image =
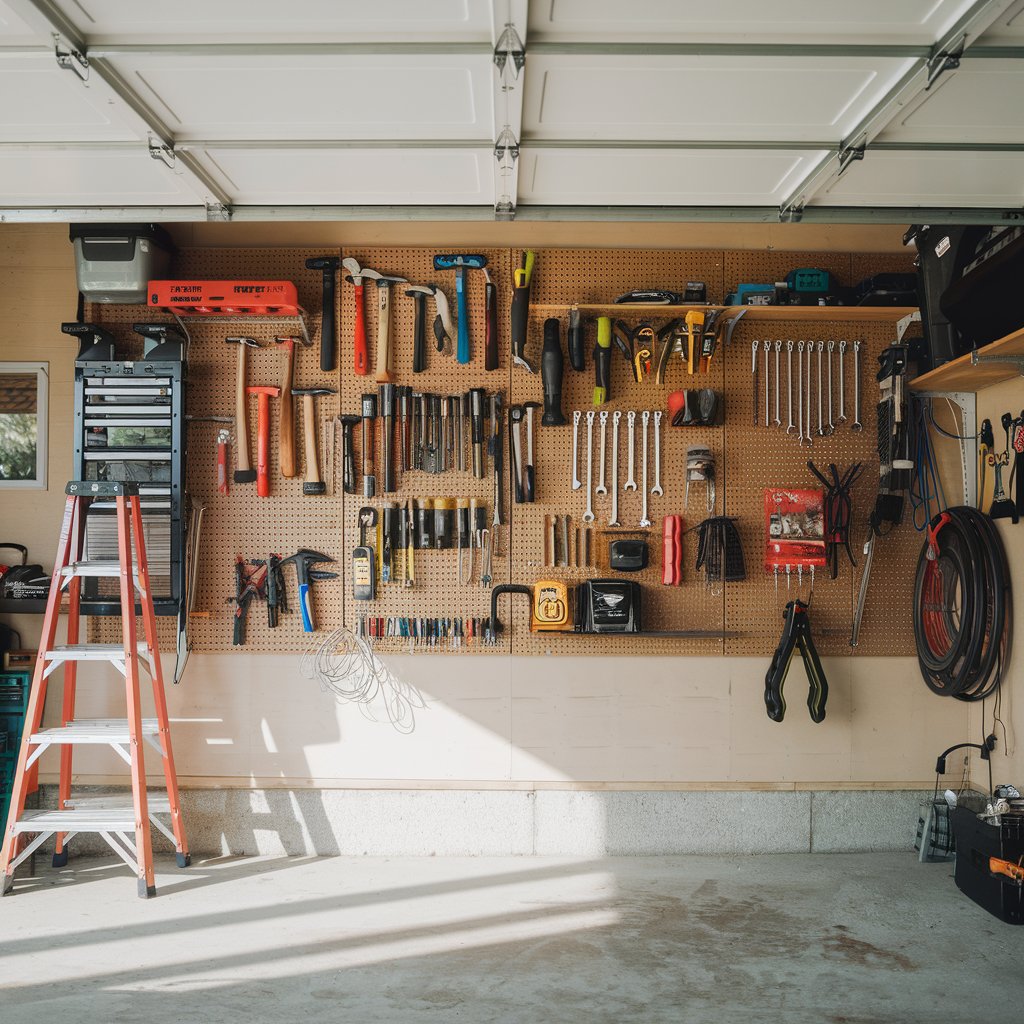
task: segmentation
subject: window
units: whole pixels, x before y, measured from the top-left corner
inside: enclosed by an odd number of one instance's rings
[[[28,363],[0,362],[0,488],[46,488],[46,464],[48,363]]]

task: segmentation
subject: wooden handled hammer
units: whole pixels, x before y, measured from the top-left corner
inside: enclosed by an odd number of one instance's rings
[[[296,343],[308,347],[313,343],[301,337],[289,337],[277,336],[273,339],[275,344],[283,346],[285,350],[285,364],[281,387],[281,398],[279,412],[279,424],[280,470],[282,477],[291,478],[295,476],[296,468],[294,426],[294,413],[292,399],[292,392],[294,381],[294,355]]]
[[[250,483],[256,480],[257,474],[252,469],[249,454],[249,444],[247,427],[246,380],[246,349],[260,347],[260,343],[251,337],[233,336],[225,339],[228,344],[238,344],[236,383],[236,413],[235,418],[236,440],[236,468],[233,479],[237,483]]]
[[[302,489],[304,495],[320,495],[325,493],[326,485],[321,479],[319,463],[319,446],[314,413],[314,397],[323,395],[336,394],[337,389],[321,388],[297,389],[293,388],[290,393],[295,396],[301,396],[303,400],[303,420],[305,463],[305,478]]]

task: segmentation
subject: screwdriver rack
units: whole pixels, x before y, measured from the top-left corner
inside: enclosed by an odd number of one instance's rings
[[[814,486],[805,462],[865,465],[854,491],[853,549],[858,553],[877,474],[874,373],[879,352],[892,342],[901,309],[755,308],[738,324],[729,347],[720,346],[709,371],[690,376],[675,358],[661,387],[652,378],[636,383],[623,357],[612,350],[609,411],[665,410],[667,394],[677,389],[712,387],[725,404],[716,426],[670,427],[666,416],[661,425],[661,497],[649,496],[650,532],[638,535],[641,495],[619,490],[619,518],[624,537],[647,536],[651,564],[631,577],[644,587],[644,634],[636,637],[529,633],[526,601],[499,604],[505,630],[496,645],[443,643],[414,645],[403,635],[374,638],[376,650],[402,652],[592,655],[770,655],[776,646],[784,603],[797,596],[760,569],[765,486]],[[463,394],[475,387],[504,393],[504,520],[492,562],[493,585],[556,578],[571,584],[606,575],[611,495],[593,497],[595,522],[584,526],[585,493],[571,488],[572,411],[592,409],[594,317],[604,315],[658,327],[682,311],[673,307],[613,305],[615,296],[646,285],[679,289],[687,280],[705,281],[709,300],[718,301],[741,281],[779,280],[794,266],[821,266],[846,284],[880,271],[908,271],[910,259],[900,255],[797,252],[571,249],[537,249],[526,354],[538,373],[511,366],[508,336],[512,273],[519,251],[470,248],[485,255],[497,291],[499,367],[484,371],[484,273],[471,269],[466,276],[472,359],[464,364],[435,350],[430,323],[435,308],[428,302],[426,370],[412,374],[415,302],[400,283],[391,288],[391,334],[395,355],[395,383],[442,396]],[[310,316],[313,348],[296,348],[296,387],[337,387],[340,395],[319,398],[316,411],[327,494],[315,498],[302,493],[301,421],[297,430],[300,475],[287,481],[278,474],[277,402],[271,404],[271,497],[259,500],[252,485],[231,484],[228,496],[216,492],[216,424],[193,422],[188,428],[188,483],[192,500],[206,506],[191,632],[194,652],[230,652],[234,556],[313,548],[335,556],[339,579],[314,584],[314,602],[320,630],[371,620],[478,620],[489,615],[489,586],[459,582],[457,549],[416,549],[414,585],[381,584],[373,602],[352,598],[350,555],[359,540],[358,509],[419,499],[474,498],[493,510],[490,459],[483,480],[466,470],[396,472],[396,491],[382,492],[377,420],[377,494],[368,500],[362,497],[360,426],[354,427],[357,493],[342,494],[340,413],[359,413],[362,394],[377,394],[373,356],[377,327],[376,289],[366,281],[364,307],[371,358],[369,376],[353,373],[354,288],[341,275],[337,290],[338,372],[324,375],[318,368],[319,316]],[[861,339],[862,433],[839,432],[803,448],[781,431],[753,425],[751,414],[751,342]],[[879,546],[858,648],[847,646],[860,572],[844,564],[835,582],[818,573],[812,606],[819,651],[827,656],[913,654],[911,623],[892,622],[891,607],[908,607],[919,545],[915,531],[904,526]],[[535,426],[536,502],[516,505],[511,494],[508,405],[543,401],[539,356],[546,318],[559,318],[564,352],[569,309],[579,307],[586,329],[586,369],[578,374],[565,362],[562,408],[567,426]],[[747,563],[747,581],[709,588],[695,570],[696,528],[707,514],[700,485],[683,508],[686,449],[709,448],[717,464],[717,513],[736,517]],[[330,249],[183,249],[174,270],[179,277],[294,280],[301,307],[320,310],[321,273],[304,269],[306,257],[330,254]],[[189,412],[194,416],[233,414],[235,355],[221,325],[191,324]],[[443,287],[455,317],[455,274],[432,268],[433,249],[367,246],[341,252],[376,270]],[[305,651],[314,637],[303,633],[295,610],[270,630],[262,604],[250,608],[244,653]],[[593,566],[545,564],[546,517],[568,516],[568,530],[588,529]],[[682,585],[662,586],[661,519],[670,513],[684,517]],[[136,307],[96,306],[85,315],[112,330],[122,344],[131,344],[131,324],[147,317]],[[249,384],[280,384],[284,354],[270,345],[249,355]],[[246,322],[230,329],[268,342],[280,329]],[[620,489],[626,475],[625,414],[619,448]],[[296,607],[295,575],[288,573],[288,600]],[[611,433],[609,421],[606,474],[610,485]],[[255,433],[255,403],[249,410],[250,439]],[[595,423],[594,483],[599,435]],[[587,443],[581,430],[580,469]]]

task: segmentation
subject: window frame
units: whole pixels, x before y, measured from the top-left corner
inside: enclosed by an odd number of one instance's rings
[[[48,442],[48,405],[49,363],[45,361],[26,362],[22,361],[0,361],[0,376],[7,374],[35,374],[37,382],[37,426],[36,469],[34,478],[22,480],[10,480],[0,479],[0,489],[47,489]]]

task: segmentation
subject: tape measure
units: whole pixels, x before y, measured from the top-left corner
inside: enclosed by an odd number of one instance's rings
[[[555,580],[540,580],[534,585],[531,627],[531,631],[563,630],[569,627],[570,620],[568,592],[565,583]]]

